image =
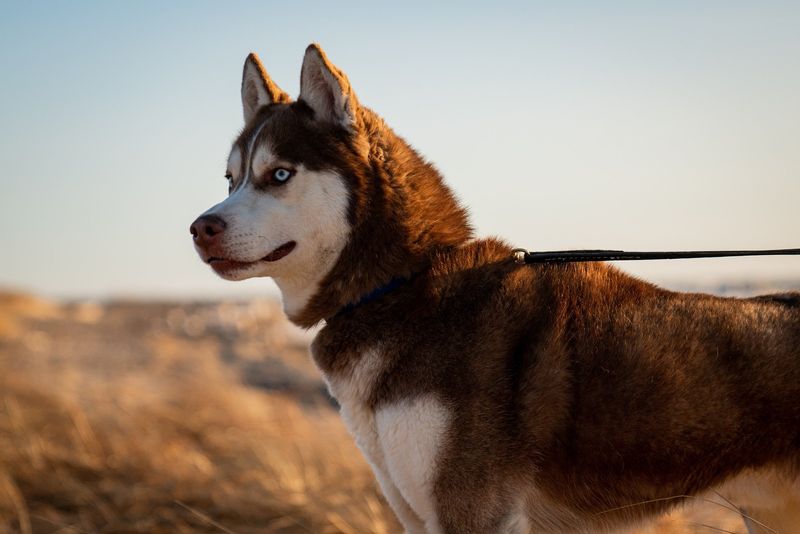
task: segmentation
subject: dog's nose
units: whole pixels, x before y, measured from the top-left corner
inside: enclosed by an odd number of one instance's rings
[[[190,232],[195,242],[199,245],[204,245],[209,244],[215,240],[226,228],[226,224],[223,219],[215,215],[202,215],[193,222],[190,227]]]

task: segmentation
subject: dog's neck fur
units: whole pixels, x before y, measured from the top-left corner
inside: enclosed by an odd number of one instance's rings
[[[459,246],[471,238],[472,232],[465,209],[461,207],[437,170],[386,125],[382,119],[369,109],[360,106],[355,134],[358,139],[354,146],[364,146],[364,155],[354,154],[344,177],[352,188],[350,212],[351,236],[335,263],[320,280],[317,290],[299,311],[287,310],[291,320],[300,326],[309,327],[336,314],[343,308],[396,278],[407,278],[429,266],[431,255],[446,249]],[[290,286],[279,283],[286,299]],[[298,284],[291,292],[302,291]]]

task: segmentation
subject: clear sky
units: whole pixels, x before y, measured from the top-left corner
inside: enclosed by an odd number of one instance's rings
[[[242,124],[239,91],[242,62],[249,51],[257,51],[276,82],[296,96],[305,45],[316,40],[348,75],[359,97],[436,164],[470,210],[480,235],[501,235],[516,245],[542,249],[587,248],[669,249],[797,247],[800,237],[800,3],[721,1],[481,3],[373,2],[20,2],[4,4],[0,28],[0,160],[3,170],[0,197],[0,284],[58,296],[259,294],[273,290],[265,279],[236,284],[219,280],[195,257],[187,227],[195,216],[225,196],[224,167],[229,144]],[[800,258],[628,263],[626,269],[659,282],[800,278]]]

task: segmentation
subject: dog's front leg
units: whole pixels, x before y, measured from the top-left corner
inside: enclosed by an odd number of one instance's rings
[[[391,478],[388,469],[384,451],[380,444],[375,422],[375,415],[372,410],[359,404],[343,403],[340,412],[344,422],[353,435],[358,446],[370,465],[385,498],[408,534],[427,534],[423,521],[418,517]]]
[[[421,520],[411,508],[407,501],[403,497],[397,487],[390,481],[386,475],[378,473],[377,466],[374,471],[384,496],[403,527],[406,534],[429,534]]]
[[[373,450],[365,456],[367,456],[379,485],[384,496],[403,527],[406,534],[428,534],[423,522],[410,506],[397,487],[390,478],[383,453],[381,449]]]
[[[451,419],[450,412],[437,397],[428,395],[406,399],[380,408],[376,414],[376,425],[379,445],[385,460],[386,472],[396,490],[420,523],[423,532],[427,534],[437,534],[441,532],[433,490],[438,466],[437,461],[441,452],[441,447]]]

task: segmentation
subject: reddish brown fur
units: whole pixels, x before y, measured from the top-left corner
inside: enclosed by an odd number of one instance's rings
[[[595,529],[663,511],[675,500],[607,512],[634,503],[703,491],[750,467],[779,466],[794,477],[800,452],[800,293],[741,300],[670,292],[634,278],[604,264],[529,266],[513,263],[509,245],[493,239],[472,241],[466,214],[435,170],[367,108],[359,106],[355,130],[316,121],[311,107],[300,101],[264,107],[254,124],[269,121],[262,134],[282,160],[302,162],[309,169],[334,169],[346,180],[351,192],[351,240],[309,304],[291,319],[305,328],[327,319],[314,344],[314,358],[326,376],[341,374],[380,340],[386,370],[370,388],[369,404],[372,409],[424,393],[433,393],[453,412],[453,421],[439,458],[435,490],[439,519],[445,532],[491,532],[497,530],[519,500],[527,499],[531,525],[557,532],[578,528]],[[339,314],[343,307],[397,276],[411,279],[405,285],[374,301]],[[331,65],[343,86],[350,92],[345,76]]]
[[[271,103],[287,103],[291,101],[291,97],[281,89],[274,82],[268,74],[257,54],[251,52],[246,59],[246,63],[250,63],[255,66],[268,96]],[[242,85],[244,86],[245,80],[243,80]]]
[[[744,468],[797,462],[800,439],[800,294],[792,294],[794,307],[779,299],[729,299],[669,292],[630,277],[606,265],[519,266],[510,259],[510,248],[496,241],[482,241],[436,256],[430,269],[405,288],[330,322],[316,342],[317,362],[326,373],[337,373],[345,364],[341,355],[358,354],[375,342],[373,332],[381,332],[382,345],[396,348],[388,354],[392,371],[373,389],[372,406],[430,391],[446,399],[457,415],[436,488],[442,522],[454,532],[485,532],[502,519],[520,483],[536,485],[549,500],[600,524],[661,511],[675,502],[662,502],[611,513],[602,512],[629,504],[705,490]],[[497,502],[496,515],[484,505],[487,500]]]

